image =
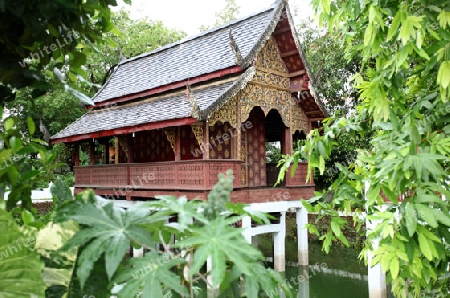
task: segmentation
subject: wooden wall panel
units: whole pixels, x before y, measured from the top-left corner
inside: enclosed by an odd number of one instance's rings
[[[216,122],[214,126],[209,126],[209,153],[210,159],[232,159],[232,144],[237,135],[235,130],[231,127],[230,123],[226,122],[224,124],[220,122]]]
[[[154,130],[150,131],[147,131],[136,133],[134,138],[132,140],[132,146],[133,162],[140,163],[152,162],[171,161],[175,160],[174,152],[166,136],[162,130]]]

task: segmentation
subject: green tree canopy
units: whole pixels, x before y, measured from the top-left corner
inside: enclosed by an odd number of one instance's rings
[[[362,57],[361,69],[353,78],[360,98],[353,117],[333,117],[324,122],[323,131],[312,131],[305,146],[287,160],[295,162],[300,155],[309,159],[309,168],[325,172],[325,161],[329,159],[337,139],[347,135],[364,136],[368,125],[374,131],[369,148],[356,148],[357,154],[355,161],[348,164],[337,164],[340,173],[329,189],[335,194],[330,202],[323,201],[326,191],[319,194],[307,204],[309,209],[332,217],[332,225],[324,237],[324,248],[329,250],[332,242],[338,240],[347,242],[340,229],[343,223],[340,219],[337,210],[366,210],[354,219],[360,225],[366,220],[376,223],[376,227],[370,232],[362,255],[367,256],[367,251],[372,250],[371,241],[378,239],[381,245],[373,251],[374,257],[370,265],[381,264],[397,297],[418,297],[426,290],[435,297],[448,297],[449,285],[448,267],[450,260],[449,164],[450,160],[450,106],[448,102],[450,86],[450,3],[431,1],[390,1],[386,2],[347,0],[338,3],[327,0],[313,0],[312,3],[319,17],[319,23],[327,23],[329,31],[340,30],[346,45],[346,53]],[[317,232],[311,225],[311,232]]]
[[[39,0],[33,1],[23,0],[0,2],[0,54],[2,58],[0,62],[0,103],[13,100],[16,95],[16,91],[28,87],[32,89],[33,98],[41,95],[53,88],[62,86],[86,101],[90,100],[71,88],[64,73],[70,74],[74,78],[78,76],[87,76],[82,66],[86,63],[86,55],[78,45],[83,42],[91,44],[107,39],[103,33],[111,30],[114,26],[110,18],[110,5],[116,5],[116,0],[101,1],[93,0],[88,3],[81,1],[49,1]]]
[[[215,23],[211,26],[202,25],[199,30],[203,32],[208,30],[230,22],[236,19],[237,19],[237,15],[239,14],[240,8],[236,3],[235,0],[226,0],[226,6],[220,11],[216,13],[216,19]]]

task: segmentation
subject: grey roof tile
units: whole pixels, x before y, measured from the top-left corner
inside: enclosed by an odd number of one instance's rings
[[[177,91],[172,95],[168,95],[163,98],[155,100],[150,99],[134,103],[130,103],[120,106],[106,108],[102,109],[92,110],[81,117],[73,123],[52,137],[52,139],[59,139],[79,135],[111,130],[126,127],[136,126],[142,124],[191,117],[191,106],[184,92]],[[217,99],[230,89],[241,77],[235,77],[234,81],[228,79],[221,83],[219,82],[215,85],[207,87],[198,86],[193,91],[197,103],[201,110],[205,110],[217,101]]]
[[[280,3],[276,3],[269,8],[250,16],[211,30],[204,33],[161,48],[149,53],[135,57],[121,63],[108,81],[93,98],[94,103],[98,103],[123,96],[141,92],[176,82],[185,80],[230,67],[235,66],[235,57],[230,47],[229,31],[230,29],[243,57],[247,57],[263,35],[272,20],[274,10]]]

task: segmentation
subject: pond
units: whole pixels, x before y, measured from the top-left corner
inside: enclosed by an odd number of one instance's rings
[[[321,244],[315,243],[309,243],[309,266],[297,266],[297,242],[292,240],[286,240],[286,279],[293,292],[297,293],[297,297],[308,298],[348,298],[346,297],[364,298],[368,297],[367,267],[358,259],[359,251],[354,249],[337,247],[327,254],[321,251]],[[260,236],[258,240],[258,247],[263,251],[270,266],[273,259],[272,242],[271,237],[264,236]]]

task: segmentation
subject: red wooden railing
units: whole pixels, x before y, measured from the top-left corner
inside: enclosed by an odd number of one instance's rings
[[[188,161],[124,164],[106,165],[86,166],[74,167],[75,179],[75,187],[84,188],[90,187],[95,188],[123,188],[130,187],[134,189],[181,190],[210,190],[218,182],[218,173],[224,173],[231,168],[235,176],[233,186],[240,189],[241,185],[240,173],[242,160],[192,160]]]
[[[223,173],[232,168],[235,178],[233,184],[234,188],[240,188],[247,187],[247,180],[245,173],[244,163],[239,160],[191,160],[187,161],[148,163],[118,164],[108,165],[84,166],[74,167],[75,181],[75,187],[82,188],[125,188],[129,187],[133,189],[168,190],[211,190],[218,180],[218,174]],[[294,177],[291,177],[290,172],[286,173],[285,183],[281,186],[291,187],[306,186],[314,186],[313,182],[306,183],[307,163],[300,162],[297,169]],[[278,175],[279,168],[272,168],[268,166],[268,187],[272,187],[275,182]]]

